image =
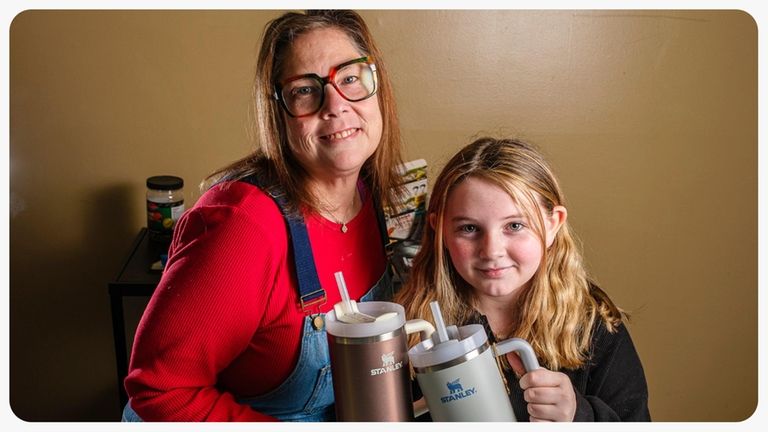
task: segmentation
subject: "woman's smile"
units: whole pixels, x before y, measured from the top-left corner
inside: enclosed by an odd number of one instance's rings
[[[361,129],[357,128],[351,128],[340,131],[332,133],[327,135],[320,136],[321,139],[325,141],[333,141],[345,139],[351,137],[356,136],[359,130]]]

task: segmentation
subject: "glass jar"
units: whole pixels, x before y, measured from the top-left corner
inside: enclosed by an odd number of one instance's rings
[[[147,227],[150,240],[161,243],[170,243],[174,226],[184,211],[183,179],[175,176],[163,175],[146,178],[147,190],[146,194],[147,210]]]

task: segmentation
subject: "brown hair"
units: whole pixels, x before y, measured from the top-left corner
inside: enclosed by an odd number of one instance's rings
[[[206,188],[216,182],[238,180],[255,173],[264,176],[270,181],[281,185],[294,209],[302,206],[316,211],[320,206],[318,200],[307,187],[308,175],[293,155],[288,144],[284,114],[273,96],[274,86],[281,72],[291,46],[297,37],[310,31],[323,28],[337,28],[346,34],[362,55],[372,56],[376,65],[379,85],[378,98],[383,124],[381,140],[375,152],[365,163],[361,171],[361,179],[367,184],[375,198],[385,206],[397,207],[399,188],[399,175],[395,169],[402,161],[402,142],[394,97],[394,93],[387,68],[368,28],[362,17],[353,11],[339,10],[309,11],[301,12],[288,12],[269,22],[265,28],[257,61],[256,74],[252,91],[252,104],[256,150],[250,155],[216,171],[207,178],[201,187]]]

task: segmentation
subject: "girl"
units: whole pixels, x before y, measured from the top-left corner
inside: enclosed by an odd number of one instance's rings
[[[509,354],[502,362],[513,408],[518,421],[649,421],[647,386],[642,366],[625,325],[626,316],[603,291],[588,279],[581,257],[569,228],[563,194],[553,173],[541,154],[530,145],[516,140],[481,138],[467,146],[452,158],[437,178],[429,205],[427,226],[407,284],[398,294],[396,300],[405,306],[409,318],[432,316],[428,303],[438,300],[446,323],[484,325],[491,343],[513,337],[525,338],[532,345],[542,365],[541,369],[526,374],[516,354]]]

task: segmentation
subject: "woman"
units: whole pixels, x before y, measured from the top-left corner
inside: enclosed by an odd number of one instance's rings
[[[323,314],[341,300],[333,273],[342,270],[351,299],[391,299],[380,208],[398,202],[390,187],[397,180],[396,166],[401,163],[401,143],[392,90],[387,71],[366,24],[358,14],[348,11],[314,11],[285,14],[267,24],[258,59],[253,98],[259,149],[255,153],[213,174],[208,180],[215,183],[179,221],[175,229],[166,269],[139,325],[125,383],[130,399],[124,419],[188,421],[250,421],[263,420],[320,421],[333,419],[333,392]]]
[[[462,149],[451,159],[436,180],[429,206],[421,249],[415,258],[408,282],[395,299],[405,306],[407,318],[431,316],[429,303],[438,300],[446,324],[482,324],[491,342],[517,337],[529,340],[543,368],[526,373],[516,354],[508,354],[505,375],[515,416],[520,421],[650,421],[647,386],[642,366],[626,327],[624,314],[600,288],[590,282],[568,223],[564,198],[556,177],[543,157],[533,146],[517,140],[481,138]]]

